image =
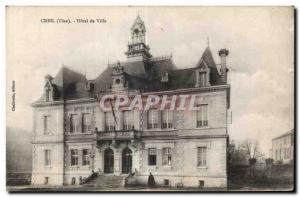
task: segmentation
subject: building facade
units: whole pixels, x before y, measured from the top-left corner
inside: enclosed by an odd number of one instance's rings
[[[147,184],[149,173],[153,174],[157,184],[174,186],[179,185],[186,187],[227,187],[227,168],[226,153],[228,141],[227,122],[227,114],[230,107],[230,86],[227,82],[227,75],[226,58],[229,50],[223,49],[219,50],[220,62],[220,70],[215,63],[209,45],[200,58],[199,62],[191,68],[179,69],[173,64],[172,57],[152,57],[149,46],[145,43],[146,29],[144,23],[138,15],[131,28],[131,41],[128,45],[127,61],[111,64],[95,79],[89,80],[83,75],[63,66],[55,77],[48,75],[45,78],[44,92],[40,99],[32,104],[34,112],[33,133],[33,161],[32,184],[39,185],[78,185],[86,178],[95,173],[102,176],[134,176],[135,184]],[[131,99],[138,95],[143,98],[149,95],[161,96],[166,95],[167,104],[176,95],[180,95],[190,101],[194,100],[199,109],[195,110],[185,109],[170,110],[171,108],[161,109],[153,105],[147,110],[141,110],[135,107],[130,110],[114,110],[112,102],[116,102],[112,96],[108,103],[112,107],[104,110],[98,105],[102,98],[108,95],[119,95],[127,95]]]
[[[272,148],[270,152],[273,154],[271,156],[274,161],[274,163],[292,164],[294,159],[294,129],[292,130],[287,132],[273,139],[272,140]]]

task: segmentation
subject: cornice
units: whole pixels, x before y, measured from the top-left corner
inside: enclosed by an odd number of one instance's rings
[[[230,90],[230,85],[229,84],[225,85],[212,86],[200,87],[191,88],[179,89],[165,91],[147,92],[142,92],[130,94],[130,93],[127,95],[132,96],[139,94],[143,96],[151,95],[156,94],[154,95],[167,94],[165,95],[180,94],[193,93],[198,92],[196,93],[210,92],[224,90]],[[62,101],[44,102],[37,103],[33,103],[31,106],[35,108],[36,107],[43,107],[65,105],[71,104],[90,103],[94,103],[100,101],[101,98],[89,98],[85,99],[79,99]]]

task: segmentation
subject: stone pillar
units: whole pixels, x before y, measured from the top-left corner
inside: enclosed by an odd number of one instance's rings
[[[140,165],[139,162],[139,149],[137,148],[131,148],[132,152],[132,172],[134,173],[135,171],[139,171],[140,166],[138,165]]]
[[[122,173],[121,170],[121,152],[119,148],[118,148],[114,150],[114,174],[116,175],[120,175]]]
[[[104,157],[103,159],[104,155],[103,152],[104,152],[103,150],[97,147],[95,147],[95,153],[94,164],[94,168],[95,172],[100,172],[98,173],[102,174],[104,170]]]

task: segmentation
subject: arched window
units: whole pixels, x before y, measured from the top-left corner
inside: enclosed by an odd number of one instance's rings
[[[127,174],[131,172],[132,172],[132,152],[127,146],[122,152],[122,172],[123,174]]]
[[[109,148],[105,150],[104,153],[104,173],[113,173],[114,171],[114,153],[112,149]]]
[[[139,41],[139,30],[137,29],[135,29],[133,33],[134,34],[134,38],[133,43],[138,43]]]

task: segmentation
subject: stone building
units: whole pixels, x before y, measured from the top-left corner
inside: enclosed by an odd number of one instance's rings
[[[227,75],[226,58],[229,50],[223,49],[219,50],[220,62],[220,70],[215,62],[208,45],[197,64],[190,68],[184,69],[178,69],[174,64],[171,57],[152,57],[149,46],[145,43],[146,29],[144,23],[138,15],[131,28],[131,41],[128,45],[127,61],[110,64],[96,79],[88,80],[84,75],[63,66],[54,78],[48,74],[45,78],[44,92],[40,99],[32,104],[34,112],[33,158],[32,184],[39,185],[77,185],[88,179],[93,173],[99,180],[113,175],[125,179],[130,176],[135,184],[146,184],[150,171],[154,176],[157,185],[163,185],[191,187],[227,187],[227,172],[226,151],[228,142],[227,121],[227,113],[230,107],[230,86],[227,82]],[[161,110],[154,106],[147,110],[140,110],[135,108],[131,110],[102,110],[99,106],[100,99],[107,95],[115,95],[120,94],[132,96],[139,95],[146,96],[150,94],[159,95],[196,95],[196,105],[200,106],[200,110]]]
[[[270,152],[272,153],[271,157],[274,160],[275,164],[278,163],[289,164],[293,163],[294,157],[294,129],[291,130],[273,139],[272,140],[272,148]]]

